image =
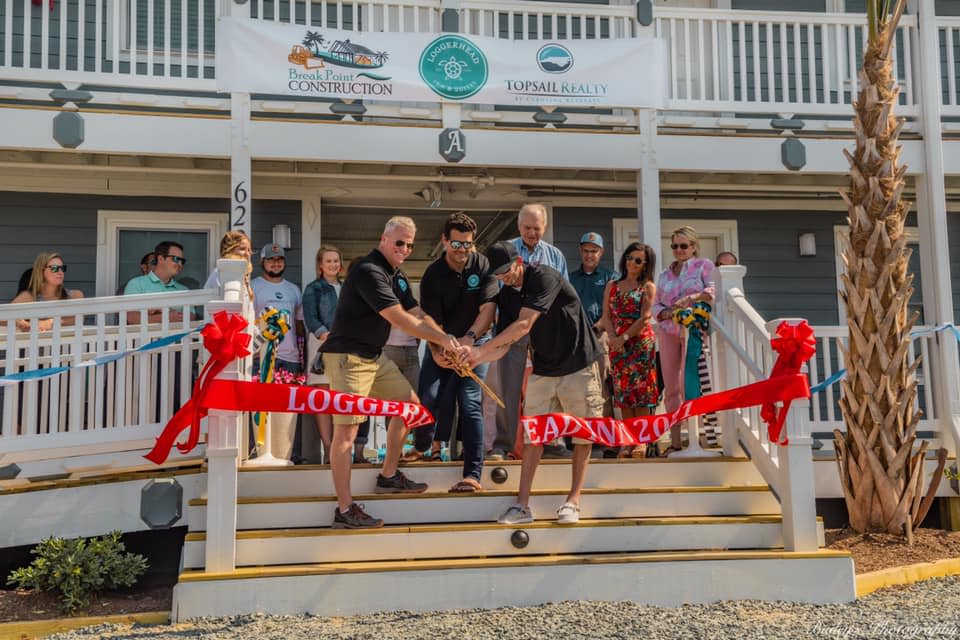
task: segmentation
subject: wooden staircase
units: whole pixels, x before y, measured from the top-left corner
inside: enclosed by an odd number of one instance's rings
[[[403,469],[414,479],[430,483],[427,494],[379,495],[372,493],[378,468],[368,464],[353,469],[353,489],[369,513],[386,521],[385,528],[374,530],[335,530],[330,528],[335,502],[329,468],[320,465],[239,471],[235,571],[205,572],[207,499],[190,500],[181,576],[174,595],[174,619],[259,612],[334,615],[387,610],[430,610],[527,605],[567,599],[634,600],[665,605],[741,598],[838,603],[854,599],[853,565],[849,555],[823,550],[805,553],[785,552],[780,505],[750,461],[736,457],[694,460],[591,460],[581,504],[581,521],[575,525],[556,524],[556,510],[564,500],[571,473],[568,461],[544,461],[538,472],[531,504],[536,520],[530,524],[511,526],[495,524],[496,517],[515,501],[520,469],[519,462],[490,463],[484,468],[483,494],[450,494],[445,491],[460,478],[460,463],[419,463]],[[818,523],[818,538],[823,545],[822,523]]]

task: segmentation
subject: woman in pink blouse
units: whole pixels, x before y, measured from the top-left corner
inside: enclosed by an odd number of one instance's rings
[[[668,412],[677,409],[683,400],[683,370],[682,351],[683,339],[680,326],[671,319],[675,310],[689,307],[701,300],[712,305],[714,301],[714,264],[709,260],[697,257],[699,247],[697,233],[691,226],[681,226],[671,233],[671,248],[674,260],[657,278],[655,303],[652,310],[657,322],[657,337],[664,383],[665,403]],[[680,424],[671,428],[671,445],[663,455],[682,450]]]

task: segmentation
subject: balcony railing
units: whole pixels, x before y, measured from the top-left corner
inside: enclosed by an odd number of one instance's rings
[[[745,114],[792,113],[802,115],[847,116],[858,84],[857,71],[863,53],[865,19],[862,15],[801,12],[765,12],[657,7],[653,27],[645,28],[636,21],[633,5],[601,5],[510,0],[463,0],[459,6],[460,31],[468,34],[518,40],[617,39],[652,33],[666,40],[668,52],[668,110]],[[84,83],[98,85],[190,91],[215,90],[215,27],[220,10],[220,0],[56,0],[35,5],[31,0],[0,1],[0,79]],[[364,32],[440,32],[443,11],[439,0],[250,0],[252,18]],[[945,116],[960,116],[960,18],[938,18],[937,35],[940,48],[941,97]],[[896,74],[901,87],[899,114],[916,116],[919,97],[917,78],[919,34],[915,16],[903,17],[894,50]]]

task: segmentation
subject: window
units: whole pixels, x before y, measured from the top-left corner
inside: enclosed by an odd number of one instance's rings
[[[178,279],[191,288],[198,288],[203,285],[219,254],[219,241],[227,229],[227,214],[209,213],[101,211],[98,215],[98,238],[96,294],[100,296],[116,295],[117,291],[132,277],[139,275],[139,263],[142,256],[152,250],[157,243],[163,240],[172,240],[182,244],[187,262]]]

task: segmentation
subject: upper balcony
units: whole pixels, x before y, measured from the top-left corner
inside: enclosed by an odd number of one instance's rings
[[[509,0],[460,0],[457,11],[460,32],[512,40],[620,39],[652,34],[667,40],[668,64],[667,123],[707,116],[720,128],[739,119],[784,114],[837,122],[837,128],[848,128],[865,32],[862,14],[723,10],[656,7],[652,25],[639,24],[634,4],[605,5]],[[154,93],[193,98],[179,106],[228,110],[228,103],[215,93],[215,25],[220,12],[220,0],[42,0],[5,0],[0,6],[0,82],[4,98],[34,100],[27,83],[72,83],[117,96],[105,104],[122,104],[121,94]],[[250,15],[255,19],[361,32],[440,32],[444,14],[440,0],[250,0]],[[940,91],[944,120],[960,117],[960,18],[939,18],[935,36],[940,44]],[[899,114],[912,118],[919,113],[918,60],[919,29],[915,16],[903,17],[895,48],[896,71],[901,87]],[[635,109],[564,109],[571,117],[564,125],[634,128],[639,122]],[[408,105],[369,102],[364,119],[439,120],[440,103]],[[464,121],[534,125],[531,109],[493,105],[473,105],[463,113]],[[330,117],[330,101],[299,99],[298,110]],[[269,112],[276,102],[272,96],[254,96],[254,111]]]

